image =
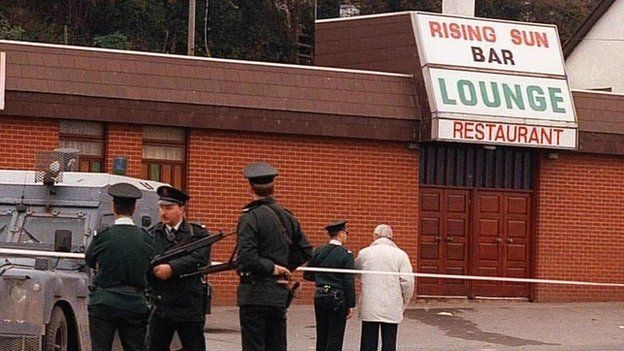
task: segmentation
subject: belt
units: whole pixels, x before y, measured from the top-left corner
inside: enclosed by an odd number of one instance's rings
[[[144,289],[138,287],[126,285],[116,285],[118,286],[104,287],[97,287],[96,285],[95,289],[100,289],[113,292],[128,293],[137,293],[141,294],[144,293]]]
[[[323,293],[329,293],[332,291],[342,291],[342,289],[336,288],[329,285],[323,285],[325,286],[316,287],[316,292]]]

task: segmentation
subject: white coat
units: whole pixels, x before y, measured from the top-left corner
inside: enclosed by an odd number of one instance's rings
[[[369,274],[361,274],[361,289],[359,309],[359,319],[370,322],[401,323],[403,319],[403,312],[409,303],[414,291],[414,276],[408,276]],[[391,240],[387,238],[378,238],[369,246],[360,251],[355,263],[357,269],[366,270],[374,270],[407,273],[412,273],[412,267],[408,255]]]

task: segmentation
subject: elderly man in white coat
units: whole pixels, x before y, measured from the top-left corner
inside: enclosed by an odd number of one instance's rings
[[[414,279],[412,275],[397,275],[361,274],[361,292],[358,317],[362,320],[362,327],[360,351],[377,351],[379,333],[381,329],[382,351],[395,351],[398,325],[403,319],[403,314],[409,303],[414,291]],[[392,229],[388,224],[379,224],[374,231],[374,241],[370,246],[361,250],[355,262],[356,268],[363,270],[373,270],[406,273],[412,273],[412,267],[408,255],[392,241],[393,234]]]

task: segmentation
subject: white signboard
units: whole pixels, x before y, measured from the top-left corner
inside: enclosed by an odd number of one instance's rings
[[[474,143],[500,144],[520,146],[556,148],[576,148],[576,129],[559,127],[519,124],[462,120],[436,119],[433,125],[434,134],[438,136],[437,140]]]
[[[421,65],[445,65],[483,69],[490,69],[514,72],[521,72],[542,74],[565,75],[560,43],[555,25],[529,24],[495,20],[485,20],[432,14],[416,13],[416,19]]]
[[[463,115],[475,115],[467,118],[492,120],[492,117],[509,118],[517,118],[527,120],[539,120],[543,123],[560,121],[575,123],[575,115],[570,91],[566,79],[528,77],[430,68],[427,73],[430,78],[427,82],[432,85],[428,91],[431,110],[436,112],[434,117],[452,117],[452,114],[459,114],[454,118],[459,118]]]
[[[4,109],[5,102],[6,72],[6,55],[4,52],[0,52],[0,110]]]
[[[577,149],[577,120],[571,92],[567,80],[559,37],[555,26],[424,13],[413,13],[413,20],[421,64],[432,116],[432,139],[450,141],[555,148]]]

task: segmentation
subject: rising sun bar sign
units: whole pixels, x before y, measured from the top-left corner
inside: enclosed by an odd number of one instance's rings
[[[566,76],[560,42],[555,26],[473,18],[414,12],[413,20],[421,64],[432,114],[432,140],[554,148],[577,149],[577,121],[572,97]]]

